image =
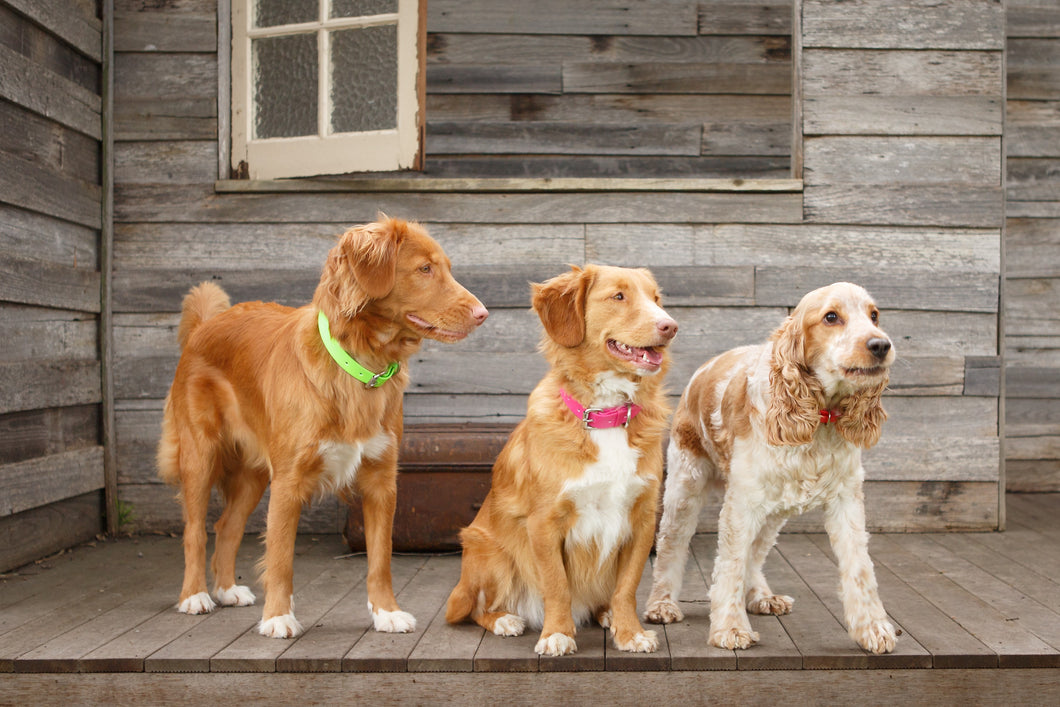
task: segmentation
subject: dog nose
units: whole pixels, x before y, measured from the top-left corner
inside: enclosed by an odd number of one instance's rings
[[[866,345],[869,350],[878,360],[882,360],[886,357],[892,346],[891,342],[885,338],[880,338],[875,338],[869,339]]]
[[[656,327],[660,334],[667,339],[671,339],[676,335],[678,328],[677,323],[671,319],[667,318],[657,321]]]
[[[483,305],[478,305],[472,309],[471,314],[477,325],[481,325],[487,318],[489,314],[488,310]]]

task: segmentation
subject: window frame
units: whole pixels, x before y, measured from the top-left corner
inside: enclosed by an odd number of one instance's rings
[[[230,131],[231,143],[230,156],[220,170],[222,179],[231,175],[258,180],[378,171],[392,171],[422,168],[425,79],[425,0],[397,0],[397,13],[356,18],[329,19],[330,0],[321,0],[318,20],[278,29],[251,29],[250,22],[252,0],[228,0],[230,24],[231,39],[227,53],[230,59],[230,95],[225,98],[223,87],[219,92],[219,105],[229,104],[230,126],[219,125],[219,133]],[[397,126],[393,129],[330,134],[330,80],[329,33],[336,30],[395,24],[397,28]],[[252,89],[251,39],[262,36],[280,36],[295,33],[317,33],[318,83],[318,134],[314,136],[259,139],[252,138]],[[222,42],[226,32],[218,31]],[[221,138],[222,152],[226,140]]]

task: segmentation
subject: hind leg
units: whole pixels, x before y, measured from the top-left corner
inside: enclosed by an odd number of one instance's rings
[[[259,502],[269,481],[266,470],[254,470],[241,469],[230,472],[224,479],[222,489],[226,504],[222,515],[215,525],[215,549],[211,564],[215,582],[214,596],[222,606],[245,606],[254,604],[255,596],[248,586],[236,585],[235,568],[236,556],[243,537],[247,518]]]
[[[682,620],[683,614],[678,604],[690,542],[695,531],[700,510],[709,491],[706,487],[709,461],[683,450],[672,440],[668,449],[668,472],[663,497],[663,511],[656,540],[656,556],[653,572],[652,588],[644,613],[645,620],[652,623],[670,623]]]
[[[498,600],[500,593],[496,578],[491,575],[490,562],[484,561],[486,557],[495,558],[503,551],[486,532],[473,525],[460,532],[463,549],[461,564],[461,576],[457,585],[451,593],[447,603],[446,620],[450,623],[457,623],[469,617],[485,629],[499,636],[521,636],[526,626],[526,621],[516,614],[494,608],[504,604]],[[510,582],[516,575],[513,567],[506,574],[506,581]]]
[[[211,490],[219,470],[213,451],[187,434],[181,440],[179,457],[184,526],[183,545],[185,564],[183,584],[177,608],[181,613],[196,614],[208,613],[216,607],[207,590],[206,577],[206,551],[207,537],[205,525]]]
[[[755,614],[774,615],[782,615],[790,613],[794,600],[791,596],[773,594],[762,572],[764,561],[775,544],[778,535],[786,520],[780,517],[770,517],[765,522],[752,546],[747,576],[745,579],[747,611]]]

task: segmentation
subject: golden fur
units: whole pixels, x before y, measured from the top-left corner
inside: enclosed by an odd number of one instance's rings
[[[697,371],[684,392],[673,419],[663,513],[658,534],[653,588],[644,618],[665,624],[683,617],[677,603],[688,546],[703,502],[710,491],[725,492],[719,523],[719,545],[712,583],[710,644],[725,648],[746,648],[759,638],[751,629],[745,612],[783,614],[791,610],[792,598],[772,593],[760,568],[787,518],[813,507],[824,507],[825,522],[839,565],[841,595],[851,636],[863,647],[877,653],[893,650],[896,636],[879,599],[872,564],[867,551],[862,485],[861,449],[877,444],[886,415],[880,402],[895,354],[889,338],[878,326],[878,307],[861,286],[840,282],[808,293],[765,345],[737,348],[712,359]]]
[[[289,637],[302,630],[292,611],[292,575],[295,538],[301,507],[323,489],[362,496],[369,567],[367,581],[368,601],[377,630],[406,631],[414,628],[414,617],[399,611],[391,586],[390,563],[392,526],[396,494],[396,462],[402,431],[402,394],[409,380],[405,364],[425,337],[446,341],[462,339],[488,316],[480,302],[451,277],[449,258],[420,225],[383,217],[377,222],[348,230],[330,252],[311,304],[295,309],[273,303],[249,302],[230,306],[227,295],[216,285],[203,282],[185,297],[178,335],[182,353],[166,403],[158,459],[160,477],[179,486],[184,516],[185,575],[178,608],[186,613],[203,613],[215,608],[205,586],[206,516],[211,487],[219,487],[226,504],[216,526],[216,547],[211,564],[217,599],[223,604],[251,604],[255,598],[248,588],[235,585],[234,563],[247,518],[271,482],[262,573],[266,596],[260,632],[267,636]],[[395,360],[403,367],[390,381],[371,390],[333,362],[318,333],[317,312],[326,313],[332,335],[362,366],[379,373]]]
[[[589,265],[533,286],[533,306],[545,326],[541,349],[551,368],[529,397],[526,418],[517,426],[493,467],[491,490],[472,524],[462,531],[462,577],[448,599],[446,618],[451,623],[469,618],[498,635],[521,635],[526,623],[542,628],[537,653],[558,656],[575,650],[576,625],[591,616],[610,628],[618,649],[649,652],[658,647],[654,632],[644,631],[636,615],[635,592],[651,546],[662,473],[662,437],[669,411],[661,384],[669,363],[667,347],[678,326],[660,307],[658,287],[648,271]],[[612,407],[630,400],[643,408],[626,427],[588,431],[559,397],[562,388],[586,407]]]

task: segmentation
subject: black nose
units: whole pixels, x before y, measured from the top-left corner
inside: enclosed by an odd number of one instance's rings
[[[885,338],[872,338],[865,344],[869,350],[877,359],[882,361],[887,355],[891,348],[891,342]]]

